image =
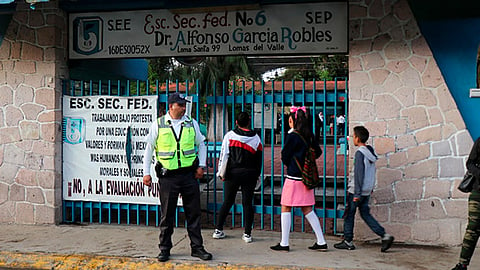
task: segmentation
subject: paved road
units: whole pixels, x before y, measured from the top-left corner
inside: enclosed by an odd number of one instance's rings
[[[396,243],[388,253],[381,253],[379,241],[372,243],[357,243],[357,249],[353,251],[335,250],[332,245],[341,239],[334,236],[326,236],[329,247],[327,252],[308,251],[307,247],[313,244],[314,235],[310,233],[291,233],[291,251],[287,253],[271,251],[268,247],[277,243],[280,237],[280,232],[253,230],[254,242],[248,244],[241,241],[242,229],[226,230],[227,238],[219,240],[211,239],[212,230],[203,230],[206,249],[213,254],[213,261],[205,262],[190,256],[189,240],[185,228],[175,228],[171,260],[166,263],[160,263],[155,258],[158,253],[158,228],[141,226],[99,225],[89,225],[83,226],[75,225],[45,226],[11,225],[0,224],[0,269],[177,269],[279,269],[369,269],[402,270],[451,269],[456,262],[460,248],[456,247],[445,248],[439,247],[409,246]],[[473,258],[471,269],[480,268],[480,254]]]

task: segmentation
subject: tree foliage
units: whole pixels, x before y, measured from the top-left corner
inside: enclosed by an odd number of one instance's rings
[[[160,58],[150,60],[149,67],[149,81],[157,80],[161,82],[172,81],[178,81],[183,82],[187,80],[192,81],[198,81],[199,87],[200,100],[205,100],[205,95],[222,95],[224,91],[228,92],[231,80],[242,79],[258,79],[258,76],[248,62],[246,56],[223,56],[219,57],[206,57],[201,63],[194,65],[183,65],[175,61],[174,58]],[[223,126],[228,127],[228,118],[223,120],[225,106],[217,104],[217,108],[211,108],[209,113],[206,108],[201,106],[201,111],[202,115],[210,114],[208,119],[217,119],[216,124],[211,121],[208,122],[209,140],[221,140],[223,134],[222,130]],[[217,130],[217,138],[213,138],[213,133],[211,133],[213,129]],[[215,88],[216,93],[212,92]],[[224,85],[226,89],[223,89]]]
[[[348,55],[319,55],[321,56],[311,58],[311,65],[292,66],[288,67],[283,75],[278,77],[278,79],[291,80],[331,80],[337,77],[348,77]]]

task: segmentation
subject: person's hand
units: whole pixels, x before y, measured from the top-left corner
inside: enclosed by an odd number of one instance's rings
[[[151,176],[150,175],[146,175],[143,177],[143,181],[144,185],[145,185],[150,187],[152,182]]]
[[[195,179],[199,179],[203,178],[204,172],[204,171],[203,167],[198,167],[195,174]]]
[[[360,198],[358,197],[354,197],[353,200],[353,202],[359,202],[360,200]]]

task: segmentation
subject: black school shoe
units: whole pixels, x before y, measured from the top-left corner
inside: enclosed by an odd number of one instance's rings
[[[307,247],[311,250],[322,251],[327,251],[328,247],[327,244],[319,245],[315,242],[313,246]]]
[[[199,259],[206,260],[211,260],[212,258],[212,254],[207,252],[203,247],[202,248],[194,249],[192,249],[191,254],[191,256],[201,258]]]
[[[381,252],[385,252],[392,246],[394,239],[394,237],[390,235],[387,235],[383,240],[382,238],[382,243]]]
[[[284,251],[288,252],[289,250],[289,246],[281,246],[279,242],[278,244],[274,246],[270,246],[270,249],[277,251]]]
[[[161,250],[160,254],[157,257],[157,258],[160,262],[164,262],[169,260],[170,252],[169,250]]]

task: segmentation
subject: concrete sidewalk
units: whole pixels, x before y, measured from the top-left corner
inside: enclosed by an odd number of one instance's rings
[[[171,260],[163,264],[156,260],[159,228],[140,226],[94,225],[51,225],[45,226],[11,225],[0,224],[0,269],[233,269],[382,269],[395,270],[450,269],[457,263],[460,247],[451,248],[412,246],[396,244],[386,253],[380,253],[380,243],[356,243],[357,249],[352,251],[336,250],[332,245],[340,240],[340,237],[326,236],[329,247],[328,252],[317,252],[306,249],[314,243],[314,234],[291,232],[290,252],[275,252],[268,248],[279,242],[280,232],[254,230],[252,234],[254,242],[247,244],[241,240],[243,229],[226,230],[227,238],[219,240],[211,238],[212,229],[203,229],[205,249],[213,254],[213,260],[205,262],[190,256],[189,238],[184,228],[175,228]],[[471,266],[480,267],[480,256],[474,257]]]

